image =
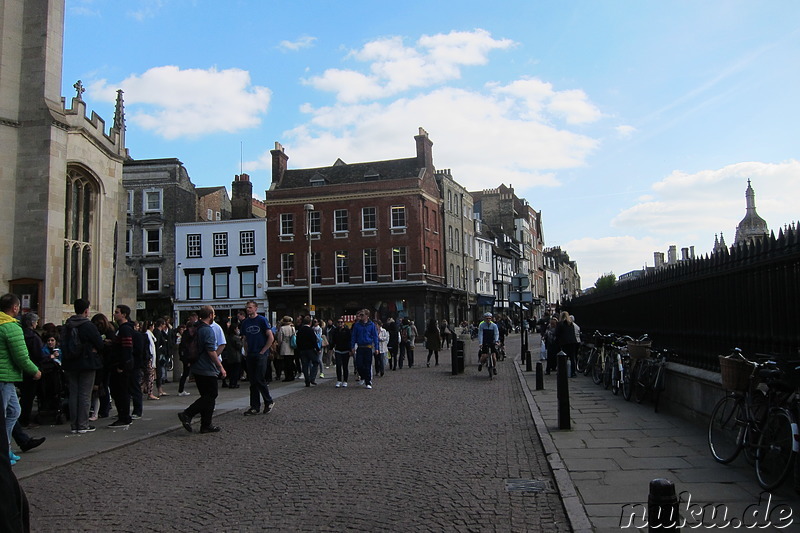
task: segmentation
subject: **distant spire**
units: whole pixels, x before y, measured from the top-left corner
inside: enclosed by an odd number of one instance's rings
[[[746,191],[746,213],[744,217],[737,227],[735,236],[734,245],[738,245],[745,242],[751,244],[764,238],[769,234],[768,227],[766,221],[757,214],[755,203],[755,193],[748,178],[748,185]]]
[[[121,132],[124,131],[125,127],[124,109],[123,100],[123,92],[120,88],[117,92],[117,96],[114,115],[113,128]]]

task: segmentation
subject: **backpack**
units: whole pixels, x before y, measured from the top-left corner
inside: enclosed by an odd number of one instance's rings
[[[406,343],[409,341],[409,337],[410,325],[406,325],[401,327],[400,332],[400,336],[401,342]]]
[[[201,350],[200,347],[198,332],[198,327],[195,324],[187,326],[182,336],[180,345],[181,359],[187,363],[191,364],[195,362],[199,359]]]
[[[62,335],[61,342],[61,359],[68,362],[77,361],[83,357],[84,353],[84,345],[81,340],[79,334],[79,327],[67,327]]]

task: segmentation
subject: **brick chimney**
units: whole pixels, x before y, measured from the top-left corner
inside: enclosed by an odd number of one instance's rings
[[[433,143],[429,140],[428,133],[420,126],[418,135],[414,137],[416,142],[417,162],[418,168],[426,168],[428,173],[433,174],[434,170],[433,164],[432,147]]]
[[[248,174],[244,173],[240,175],[236,175],[232,184],[231,215],[231,219],[247,219],[252,218],[252,183],[250,182]]]
[[[272,188],[279,186],[287,169],[288,156],[285,154],[283,146],[279,142],[275,142],[275,149],[271,150],[272,158]]]

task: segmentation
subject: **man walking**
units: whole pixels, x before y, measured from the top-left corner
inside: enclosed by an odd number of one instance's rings
[[[96,326],[88,319],[90,302],[79,297],[74,303],[75,314],[67,320],[63,329],[60,344],[61,348],[62,366],[68,380],[69,400],[69,409],[72,433],[85,433],[94,431],[95,427],[88,424],[92,390],[94,386],[96,371],[101,369],[103,364],[100,353],[104,345],[102,337]]]
[[[250,385],[250,408],[244,412],[245,417],[259,414],[261,400],[263,396],[264,404],[264,414],[268,413],[275,407],[266,380],[266,373],[269,360],[269,351],[274,341],[274,337],[269,323],[265,317],[258,314],[258,304],[252,300],[247,302],[245,309],[248,317],[241,324],[240,331],[244,337],[247,356],[246,357],[247,374]]]
[[[210,325],[214,319],[214,309],[210,306],[202,306],[198,312],[199,320],[196,325],[197,341],[199,352],[197,359],[191,363],[190,371],[194,378],[199,394],[199,398],[182,412],[178,413],[178,417],[182,425],[188,432],[192,432],[191,420],[197,413],[201,415],[200,433],[212,433],[219,432],[221,428],[212,424],[212,419],[218,392],[218,377],[226,378],[226,372],[216,351],[216,340]]]
[[[372,369],[373,355],[379,355],[380,344],[378,332],[374,323],[369,319],[370,315],[370,311],[366,309],[362,309],[357,315],[358,321],[354,323],[351,335],[351,353],[355,355],[356,368],[364,384],[367,389],[372,389]]]
[[[318,338],[312,326],[311,316],[305,316],[302,322],[302,326],[297,330],[296,337],[296,354],[299,354],[301,361],[301,366],[305,381],[305,386],[309,387],[316,384],[316,377],[319,366],[317,354],[318,344]]]
[[[133,340],[135,332],[130,317],[130,308],[126,305],[117,305],[114,312],[114,319],[118,325],[117,331],[112,344],[112,358],[108,371],[110,392],[117,410],[117,419],[108,428],[128,428],[132,421],[130,406],[131,400],[129,384],[130,376],[133,369]]]
[[[23,373],[30,374],[35,381],[41,378],[41,373],[29,357],[21,326],[16,318],[20,311],[20,300],[15,294],[5,294],[0,299],[0,396],[2,400],[2,409],[5,414],[6,452],[12,465],[20,458],[11,451],[10,444],[12,437],[12,430],[20,415],[21,410],[15,384],[22,381]]]

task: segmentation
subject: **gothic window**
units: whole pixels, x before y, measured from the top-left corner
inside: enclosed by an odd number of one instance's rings
[[[90,281],[92,277],[93,261],[92,256],[96,221],[94,215],[98,199],[97,187],[87,174],[76,168],[69,168],[66,177],[66,194],[65,217],[63,285],[62,299],[64,304],[70,304],[80,297],[90,299]]]

